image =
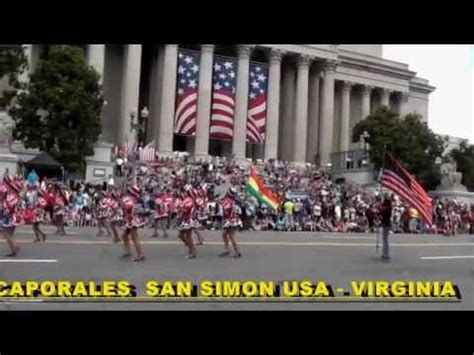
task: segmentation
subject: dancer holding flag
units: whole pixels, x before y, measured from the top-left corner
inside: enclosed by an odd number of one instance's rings
[[[256,171],[252,168],[247,185],[247,191],[260,202],[263,203],[277,211],[279,207],[279,199],[277,195],[273,191],[266,187],[262,179],[258,175]]]
[[[392,191],[406,202],[416,209],[430,228],[432,227],[432,211],[431,200],[426,192],[414,176],[409,173],[398,160],[393,157],[393,155],[387,152],[385,155],[380,182],[382,186]],[[382,249],[383,253],[382,260],[389,260],[389,250],[388,237],[390,229],[391,206],[391,202],[387,197],[382,206],[383,245]]]

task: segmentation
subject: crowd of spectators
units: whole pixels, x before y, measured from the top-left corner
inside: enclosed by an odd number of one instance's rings
[[[379,189],[365,191],[358,185],[342,180],[333,181],[329,173],[310,164],[298,165],[274,160],[237,163],[234,159],[214,158],[210,161],[195,161],[186,156],[178,155],[170,158],[162,158],[151,164],[146,164],[138,161],[128,162],[124,158],[114,175],[101,184],[70,183],[69,206],[66,220],[69,226],[96,226],[95,211],[101,197],[101,191],[105,191],[114,186],[120,189],[132,180],[141,188],[143,205],[152,210],[155,193],[166,191],[179,198],[185,185],[204,186],[208,189],[208,199],[207,208],[208,214],[207,229],[220,229],[222,217],[222,208],[220,201],[229,186],[236,186],[239,192],[239,204],[244,230],[310,231],[327,232],[351,232],[358,233],[375,232],[380,225],[380,215],[379,211],[383,196],[390,192]],[[458,233],[473,233],[474,219],[474,207],[460,201],[433,199],[433,225],[430,229],[416,210],[404,204],[397,196],[393,196],[392,224],[394,233],[441,233],[447,235]],[[276,211],[261,203],[246,193],[246,185],[251,167],[256,170],[267,186],[278,194],[280,201],[280,208]],[[25,195],[25,203],[29,199],[28,189]]]

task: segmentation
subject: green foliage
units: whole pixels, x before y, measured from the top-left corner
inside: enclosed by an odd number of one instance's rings
[[[434,189],[440,181],[439,170],[435,163],[436,158],[442,156],[445,144],[444,140],[429,129],[426,123],[422,121],[420,116],[416,114],[411,114],[401,117],[396,113],[386,108],[381,108],[367,117],[366,119],[357,123],[354,128],[352,134],[352,141],[355,142],[359,141],[359,137],[366,131],[370,136],[367,140],[370,146],[369,154],[376,170],[382,167],[385,149],[390,152],[406,166],[408,170],[418,177],[426,189]]]
[[[28,64],[24,50],[21,46],[14,45],[10,46],[0,46],[0,79],[7,76],[8,82],[10,88],[1,93],[0,102],[0,106],[8,106],[16,95],[17,91],[24,88],[24,84],[19,81],[20,74],[28,69]]]
[[[86,64],[82,51],[78,48],[67,46],[51,46],[47,55],[40,61],[36,70],[31,76],[27,91],[20,93],[17,97],[17,103],[8,111],[15,124],[13,134],[15,139],[22,141],[27,148],[38,148],[49,153],[64,165],[69,171],[81,171],[84,167],[84,158],[93,154],[93,145],[97,140],[101,132],[100,117],[103,101],[102,92],[99,83],[99,74],[91,67]]]
[[[462,142],[459,148],[452,150],[449,155],[457,164],[457,170],[463,174],[463,178],[462,182],[470,191],[474,191],[474,145],[469,145],[464,142]]]

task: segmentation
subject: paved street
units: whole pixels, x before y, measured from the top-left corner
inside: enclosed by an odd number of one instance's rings
[[[218,258],[217,254],[223,249],[219,232],[204,232],[206,241],[204,246],[198,247],[198,258],[194,260],[184,260],[184,247],[177,241],[175,232],[167,239],[150,239],[151,230],[140,230],[147,260],[141,264],[120,260],[121,246],[112,244],[109,238],[95,236],[97,230],[93,228],[71,228],[67,237],[49,237],[46,243],[34,244],[31,228],[23,226],[15,235],[22,249],[21,255],[12,261],[0,256],[0,280],[42,280],[97,281],[126,279],[138,287],[139,296],[144,294],[146,280],[191,280],[198,284],[201,280],[272,280],[276,282],[284,280],[323,280],[335,287],[350,288],[350,281],[377,280],[451,281],[458,285],[463,298],[461,302],[422,302],[418,301],[402,302],[351,302],[347,300],[333,300],[315,299],[308,302],[221,302],[176,301],[146,302],[55,302],[42,300],[24,301],[0,300],[0,310],[12,310],[159,309],[369,309],[427,309],[474,310],[474,236],[441,237],[435,236],[391,235],[392,259],[389,263],[383,263],[375,253],[375,235],[306,233],[247,232],[239,235],[243,255],[242,259]],[[3,240],[0,244],[0,255],[6,254],[7,246]],[[53,231],[48,226],[45,231]]]

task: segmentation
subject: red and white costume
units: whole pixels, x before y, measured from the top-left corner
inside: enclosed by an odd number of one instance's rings
[[[111,214],[109,213],[111,212],[109,206],[111,202],[110,200],[111,200],[109,196],[105,194],[104,194],[100,200],[97,209],[97,214],[96,218],[99,219],[106,219],[110,218]]]
[[[129,230],[133,228],[142,228],[145,224],[144,218],[138,214],[139,210],[139,191],[138,187],[134,186],[129,189],[129,194],[123,197],[121,203],[122,201],[122,206],[124,213],[124,217],[125,223],[122,229]]]
[[[153,219],[155,220],[164,219],[168,218],[169,212],[169,207],[170,207],[163,197],[165,197],[164,195],[160,195],[160,196],[155,197],[154,202],[155,206],[155,210],[153,214]]]
[[[183,199],[176,197],[173,202],[172,211],[173,209],[174,213],[178,214],[180,210]]]
[[[61,190],[54,195],[55,197],[53,207],[53,214],[56,216],[62,216],[66,214],[67,210],[68,197],[67,196],[65,192]]]
[[[45,209],[47,205],[47,201],[45,195],[45,193],[41,191],[38,191],[38,194],[36,200],[34,212],[34,216],[33,223],[43,223],[45,218]]]
[[[187,195],[181,202],[179,206],[179,214],[181,222],[178,227],[180,231],[183,231],[193,229],[195,226],[194,218],[196,210],[196,206],[194,200],[192,192],[192,188],[187,188]]]
[[[112,195],[109,200],[109,204],[108,205],[110,220],[113,222],[117,223],[121,222],[124,218],[124,215],[123,210],[120,204],[120,199],[118,195]]]
[[[166,194],[163,194],[162,199],[164,202],[168,211],[168,215],[171,214],[174,208],[174,203],[172,195],[168,194],[164,193]]]
[[[238,213],[237,212],[238,207],[235,200],[234,196],[227,195],[224,199],[222,203],[224,220],[223,223],[223,228],[237,228],[242,226],[242,222]]]
[[[208,216],[206,207],[207,205],[207,190],[204,188],[200,188],[202,189],[198,189],[196,194],[197,196],[196,200],[197,212],[197,216],[199,221],[203,221],[207,220]]]
[[[2,209],[3,213],[2,220],[2,228],[9,228],[17,226],[22,224],[22,217],[20,213],[20,198],[19,193],[21,190],[21,186],[16,182],[7,179],[8,190],[6,194],[2,199]]]
[[[207,190],[203,189],[197,189],[193,190],[192,195],[194,199],[195,203],[195,214],[194,227],[199,228],[205,225],[208,218],[208,212],[206,208],[207,204]]]

